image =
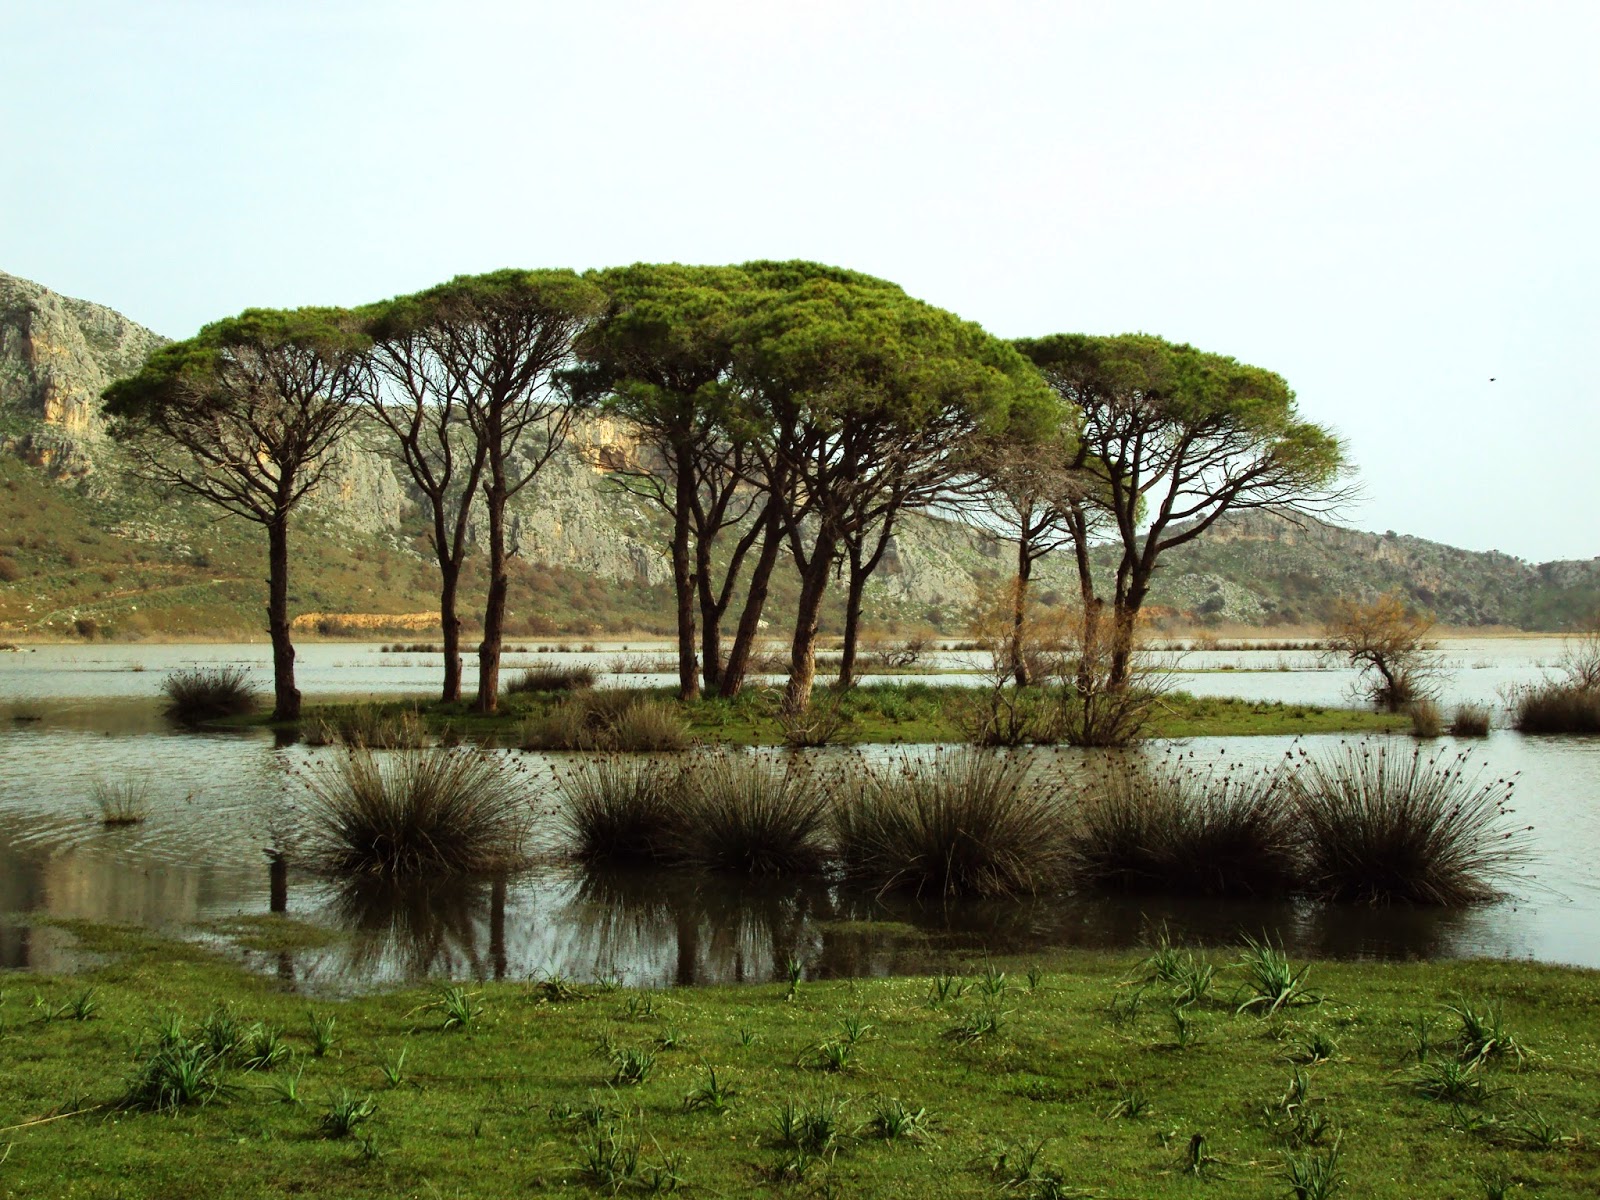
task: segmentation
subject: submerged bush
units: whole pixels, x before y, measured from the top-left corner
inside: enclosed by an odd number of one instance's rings
[[[559,834],[564,850],[585,863],[636,863],[660,861],[668,857],[668,842],[674,819],[677,773],[670,765],[644,758],[608,756],[578,764],[560,778]]]
[[[1384,744],[1345,744],[1338,752],[1319,759],[1302,752],[1282,781],[1296,809],[1303,844],[1305,885],[1311,893],[1333,900],[1380,904],[1396,902],[1447,905],[1484,901],[1500,894],[1494,885],[1522,855],[1520,842],[1504,822],[1513,785],[1509,779],[1480,784],[1465,752],[1448,760],[1424,757],[1420,747],[1402,751]]]
[[[306,808],[310,857],[327,869],[393,876],[491,871],[520,861],[528,809],[515,774],[495,755],[476,749],[406,750],[379,755],[366,748],[354,748],[334,763],[312,774]]]
[[[579,694],[539,715],[526,719],[520,729],[522,750],[582,750],[661,752],[685,750],[690,741],[687,727],[677,709],[669,703],[620,691],[595,691]]]
[[[1069,839],[1073,877],[1078,884],[1101,889],[1213,895],[1278,895],[1293,889],[1296,873],[1295,833],[1291,809],[1274,773],[1202,769],[1174,761],[1151,763],[1136,756],[1116,755],[1094,771],[1072,814]]]
[[[1412,733],[1416,738],[1431,739],[1441,736],[1444,731],[1444,722],[1436,702],[1428,697],[1421,697],[1411,702],[1408,710],[1412,725]]]
[[[862,766],[851,781],[841,781],[830,808],[830,821],[838,853],[847,875],[891,889],[982,897],[1028,894],[1050,889],[1063,882],[1067,858],[1065,810],[1020,757],[971,749],[943,753],[928,763],[904,759],[881,768]]]
[[[1600,687],[1586,687],[1580,683],[1549,680],[1518,690],[1513,699],[1513,725],[1519,732],[1537,734],[1580,733],[1600,733]]]
[[[1463,703],[1455,709],[1449,729],[1452,735],[1458,737],[1486,737],[1490,732],[1491,716],[1489,706]]]
[[[825,861],[824,827],[827,801],[814,776],[803,768],[747,754],[714,753],[694,757],[684,763],[676,781],[670,851],[672,858],[687,865],[754,874],[800,874],[820,871]]]
[[[571,692],[593,688],[597,676],[592,668],[582,665],[563,667],[550,664],[539,664],[523,670],[505,686],[508,693]]]
[[[148,815],[150,807],[148,782],[141,778],[126,778],[119,780],[96,779],[90,786],[91,796],[99,812],[102,824],[109,827],[134,825],[143,822]]]
[[[168,701],[165,711],[169,717],[188,724],[229,716],[240,715],[254,711],[260,699],[249,685],[247,669],[239,666],[225,666],[173,670],[163,679],[162,690]]]

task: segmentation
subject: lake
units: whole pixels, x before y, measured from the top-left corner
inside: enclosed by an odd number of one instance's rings
[[[509,878],[391,893],[382,888],[340,886],[288,863],[274,867],[265,851],[284,843],[301,785],[293,775],[329,752],[275,747],[271,735],[177,732],[160,717],[157,695],[165,671],[194,663],[245,665],[267,687],[271,670],[266,646],[88,646],[0,654],[0,967],[70,971],[86,960],[58,921],[77,919],[142,926],[209,941],[307,991],[342,992],[427,976],[518,978],[542,972],[644,985],[774,979],[792,957],[813,977],[925,972],[988,952],[1025,955],[1063,946],[1136,946],[1163,922],[1177,935],[1214,943],[1267,932],[1299,956],[1387,958],[1489,956],[1600,966],[1600,864],[1600,739],[1527,738],[1503,729],[1467,748],[1489,776],[1516,776],[1515,822],[1527,826],[1530,858],[1503,902],[1461,910],[1360,910],[1322,905],[1068,896],[1007,903],[936,905],[877,898],[824,880],[782,885],[660,873],[589,874],[553,860]],[[1345,702],[1354,677],[1301,652],[1215,651],[1184,655],[1177,685],[1198,693],[1327,705]],[[381,653],[376,645],[313,644],[300,648],[300,687],[312,698],[428,693],[438,669],[429,656]],[[1560,639],[1481,639],[1443,644],[1443,700],[1492,702],[1504,688],[1533,680],[1560,655]],[[326,945],[269,955],[243,947],[237,920],[276,910],[335,932]],[[96,780],[143,779],[150,789],[151,816],[136,827],[103,828],[89,796]],[[1284,738],[1193,739],[1180,748],[1198,759],[1271,765],[1291,744]],[[555,765],[564,757],[508,753],[526,770],[538,834],[550,831]],[[541,661],[605,666],[622,648],[610,643],[588,652],[513,655],[510,667]],[[869,754],[928,754],[932,747],[867,748]],[[1454,754],[1451,739],[1439,739],[1426,753]],[[1313,754],[1340,739],[1306,738]],[[1083,752],[1043,748],[1038,755],[1074,756]]]

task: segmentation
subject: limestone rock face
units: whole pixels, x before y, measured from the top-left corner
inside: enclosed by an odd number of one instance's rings
[[[13,452],[58,477],[80,478],[94,469],[92,446],[103,437],[104,427],[99,415],[100,392],[111,382],[136,371],[152,350],[168,341],[109,308],[63,296],[32,282],[0,272],[0,417],[17,419],[37,426],[21,432],[2,432]]]

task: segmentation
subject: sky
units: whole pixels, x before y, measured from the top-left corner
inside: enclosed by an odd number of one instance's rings
[[[1275,370],[1295,389],[1301,414],[1345,438],[1361,490],[1344,523],[1538,560],[1600,557],[1600,409],[1595,388],[1600,312],[1600,4],[966,3],[660,3],[159,2],[0,2],[6,152],[0,158],[0,269],[111,307],[173,338],[247,307],[361,303],[492,268],[805,258],[871,272],[1006,337],[1145,331]]]

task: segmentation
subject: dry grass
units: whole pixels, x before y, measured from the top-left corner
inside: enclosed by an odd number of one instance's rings
[[[394,877],[413,877],[475,873],[502,869],[521,862],[529,809],[518,774],[496,755],[477,749],[411,749],[381,754],[355,747],[309,775],[309,793],[305,806],[308,851],[312,860],[328,870]]]
[[[830,817],[837,852],[847,876],[885,888],[949,896],[999,897],[1047,891],[1064,883],[1069,859],[1063,805],[1023,758],[998,752],[968,749],[942,753],[929,763],[904,759],[878,767],[859,764],[835,787]]]
[[[827,854],[825,834],[827,802],[814,774],[790,759],[783,763],[749,754],[714,753],[695,756],[683,764],[677,780],[675,811],[670,841],[672,858],[686,865],[747,874],[784,875],[816,873],[824,867]]]
[[[1491,899],[1500,894],[1496,884],[1520,859],[1520,844],[1506,819],[1512,783],[1503,779],[1481,783],[1465,752],[1451,758],[1425,757],[1419,746],[1407,752],[1383,743],[1348,743],[1331,755],[1315,759],[1303,752],[1283,780],[1297,811],[1304,856],[1304,886],[1310,893],[1329,900],[1375,904],[1399,902],[1433,905],[1459,905]]]
[[[1296,877],[1296,836],[1291,811],[1275,772],[1198,768],[1173,759],[1154,764],[1136,755],[1117,754],[1095,768],[1073,812],[1070,839],[1073,878],[1079,885],[1098,889],[1209,895],[1279,896],[1294,889]]]
[[[246,714],[257,709],[259,698],[249,684],[247,669],[237,666],[182,669],[171,672],[163,679],[162,690],[168,701],[165,710],[168,716],[187,725],[224,717]]]
[[[647,758],[609,755],[578,763],[560,777],[559,837],[566,852],[579,861],[594,864],[655,863],[666,859],[676,811],[677,771],[670,765]]]

